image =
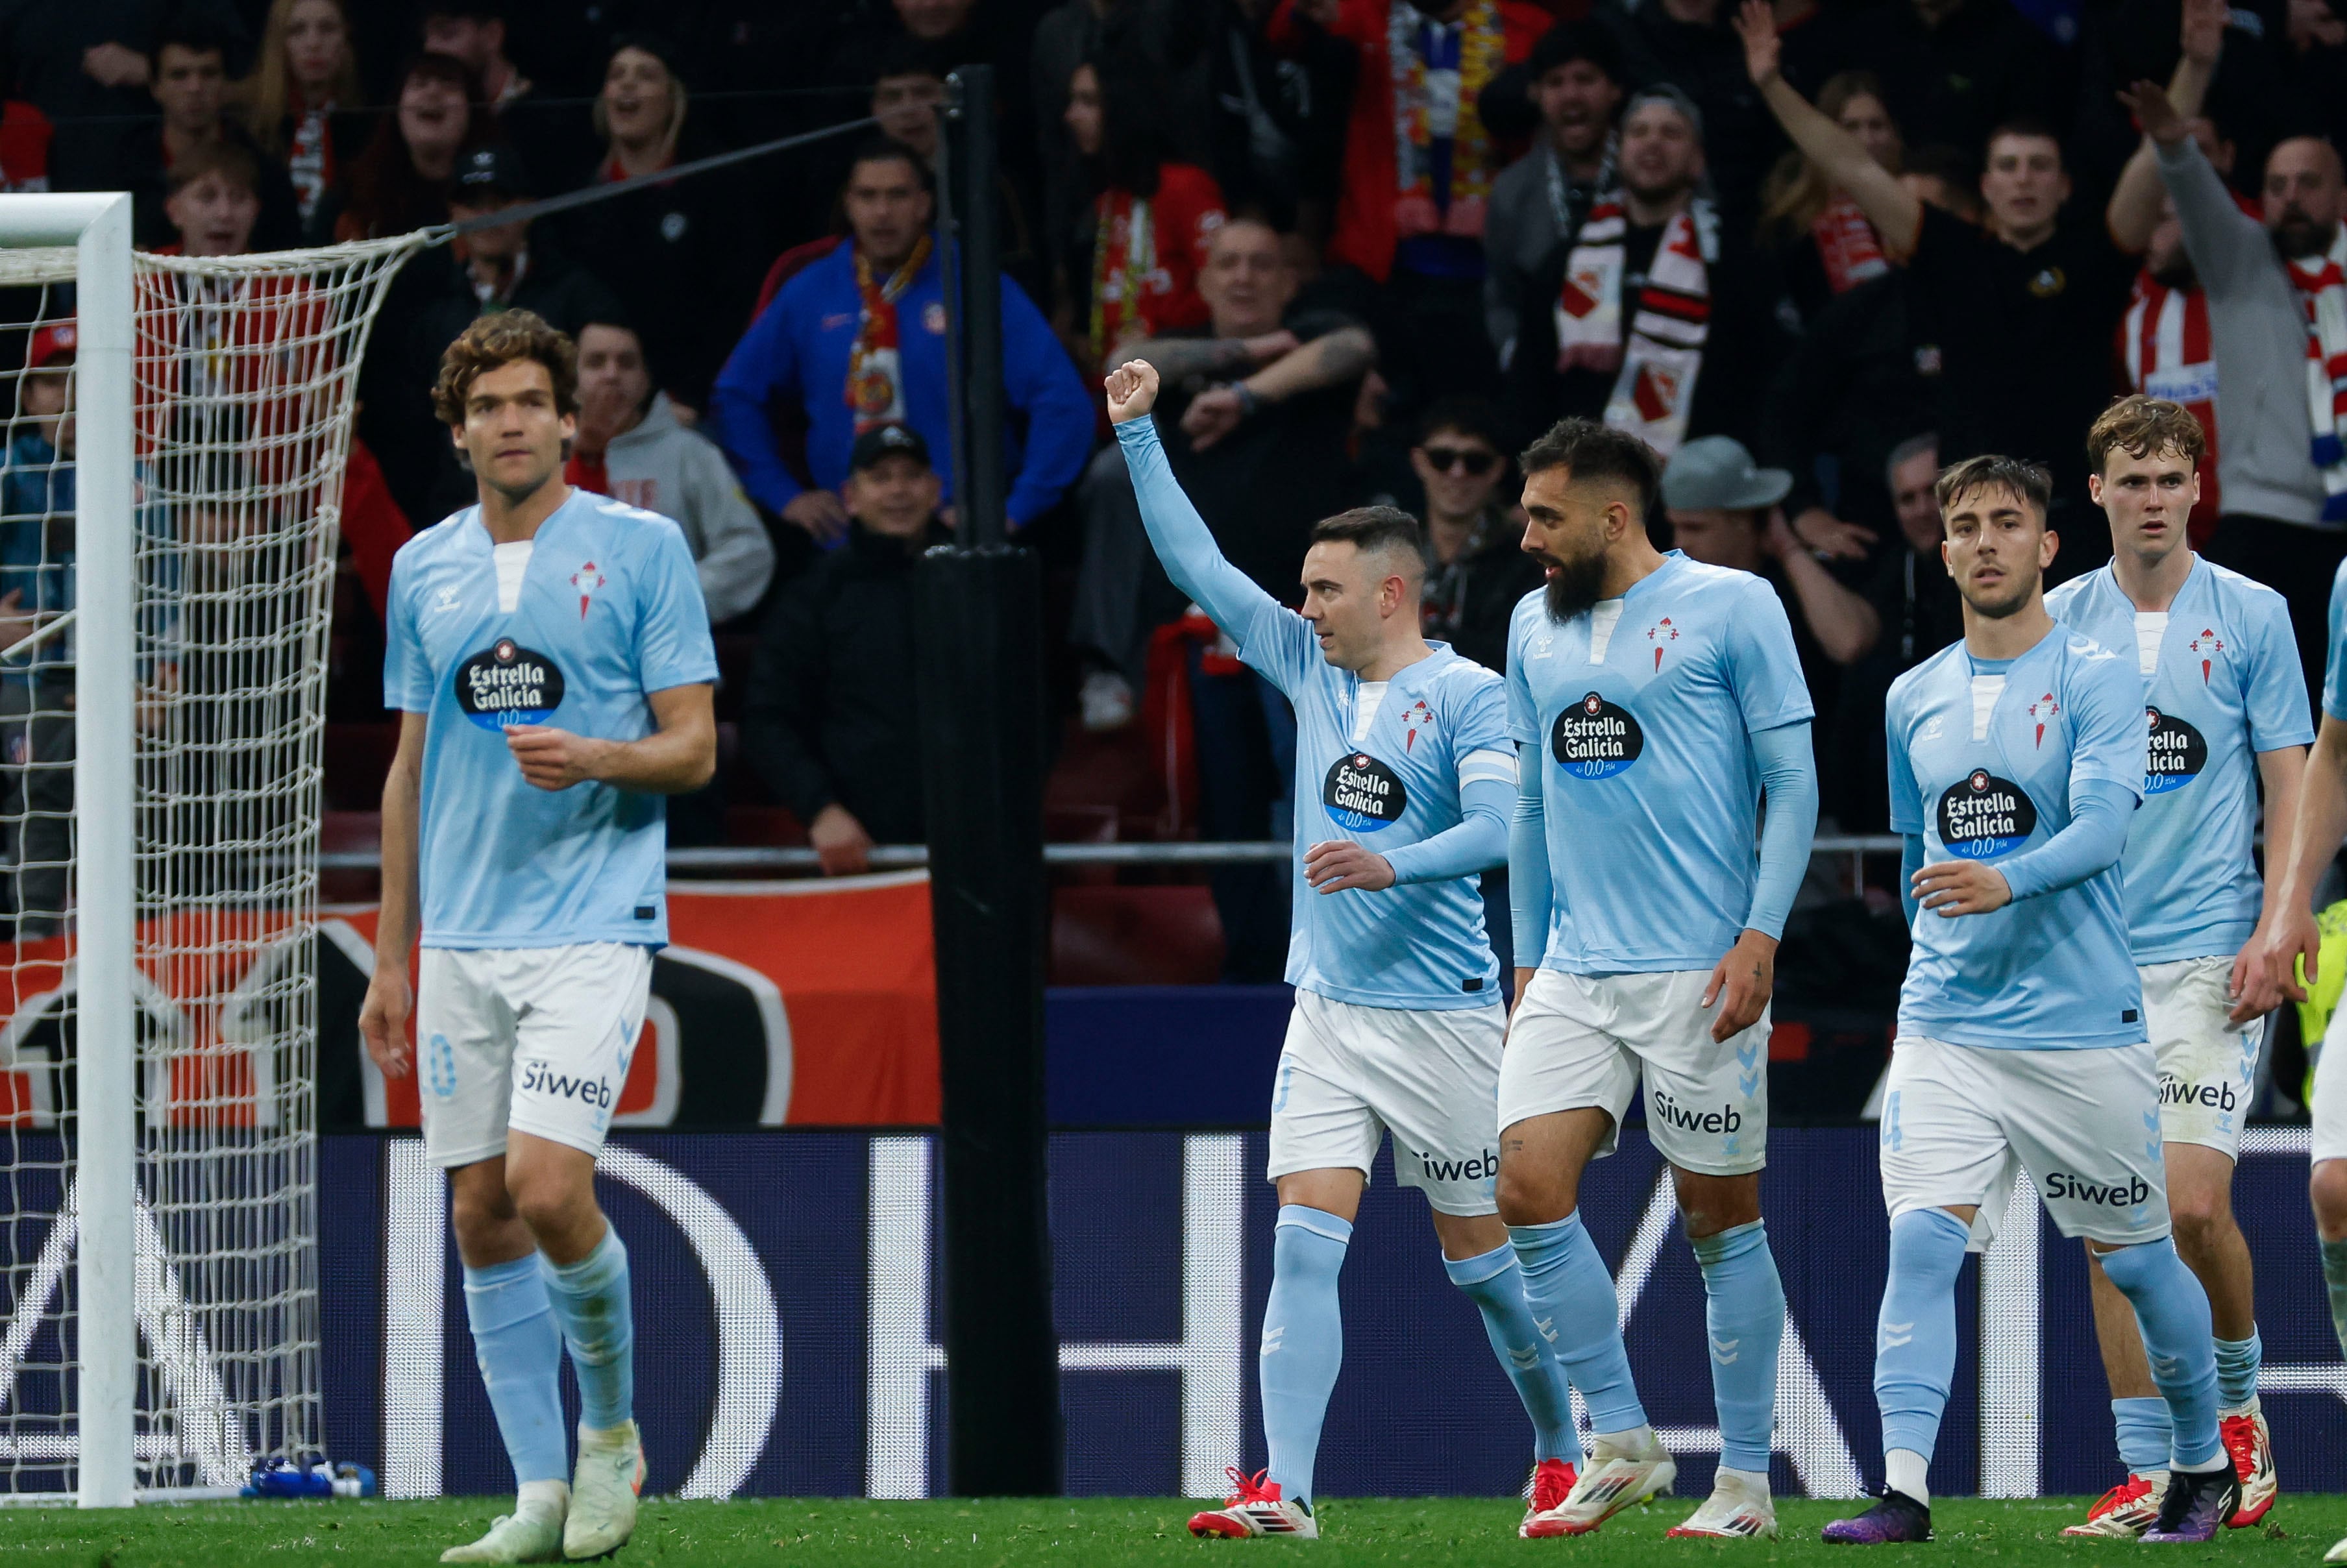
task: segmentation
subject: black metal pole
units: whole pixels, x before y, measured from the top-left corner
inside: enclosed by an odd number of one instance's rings
[[[955,479],[960,540],[927,552],[916,570],[916,631],[942,1076],[942,1204],[950,1489],[958,1495],[1039,1495],[1061,1491],[1064,1474],[1048,1219],[1043,1012],[1047,888],[1041,855],[1044,717],[1040,565],[1029,550],[1004,543],[1003,390],[991,70],[977,66],[954,74],[945,130],[944,202]]]

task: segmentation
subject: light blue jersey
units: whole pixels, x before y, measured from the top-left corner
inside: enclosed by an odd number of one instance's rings
[[[396,554],[390,592],[384,682],[386,707],[428,715],[422,778],[420,864],[425,947],[526,948],[607,941],[658,946],[666,943],[664,799],[589,781],[553,793],[526,784],[503,735],[507,724],[546,724],[587,736],[632,742],[654,732],[648,693],[718,679],[713,649],[691,550],[674,521],[577,490],[537,530],[514,610],[503,610],[492,541],[476,506],[415,536]]]
[[[2347,562],[2342,562],[2334,576],[2328,612],[2328,657],[2321,703],[2324,715],[2347,723],[2347,659],[2342,659],[2342,649],[2347,649]]]
[[[1891,828],[1922,837],[1924,865],[1959,858],[1993,863],[2045,843],[2071,824],[2075,801],[2090,783],[2137,799],[2146,770],[2140,682],[2130,662],[2058,623],[2028,652],[2012,661],[1977,661],[1959,641],[1894,682],[1886,702]],[[1911,921],[1912,950],[1899,1009],[1899,1032],[1972,1047],[2051,1050],[2131,1045],[2147,1039],[2139,979],[2129,948],[2119,855],[2124,825],[2114,821],[2107,865],[2082,880],[1979,914],[1951,917],[1918,907]]]
[[[1500,678],[1441,644],[1369,693],[1357,674],[1327,663],[1311,623],[1273,599],[1221,558],[1207,529],[1174,477],[1151,419],[1140,418],[1116,425],[1150,536],[1170,574],[1237,644],[1241,658],[1289,697],[1296,714],[1296,810],[1289,984],[1335,1000],[1369,1007],[1428,1010],[1493,1006],[1500,1000],[1497,965],[1485,930],[1482,900],[1473,874],[1505,858],[1505,809],[1516,788],[1515,760],[1506,739]],[[1388,857],[1399,880],[1382,891],[1314,892],[1304,877],[1304,859],[1310,845],[1332,840],[1356,841]],[[1484,834],[1428,845],[1468,821],[1478,788],[1490,794]],[[1475,842],[1488,846],[1481,864],[1452,863]],[[1365,695],[1376,703],[1364,728]]]
[[[2306,690],[2286,600],[2273,589],[2197,557],[2168,611],[2152,617],[2138,612],[2107,566],[2051,591],[2045,604],[2057,620],[2122,657],[2133,649],[2143,681],[2147,739],[2141,805],[2130,821],[2124,866],[2126,910],[2134,960],[2139,965],[2237,953],[2254,931],[2263,894],[2252,850],[2258,811],[2256,754],[2311,742]]]
[[[1711,969],[1754,918],[1761,774],[1753,735],[1809,722],[1813,712],[1786,613],[1772,587],[1756,575],[1699,564],[1675,550],[1626,593],[1561,623],[1551,619],[1541,589],[1520,601],[1512,622],[1507,681],[1509,733],[1528,765],[1538,765],[1553,895],[1541,967],[1580,975]],[[1788,850],[1795,865],[1807,864],[1809,828]]]

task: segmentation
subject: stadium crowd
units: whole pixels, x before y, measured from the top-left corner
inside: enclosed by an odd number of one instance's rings
[[[835,872],[922,829],[908,681],[911,553],[954,528],[935,210],[936,108],[957,65],[988,61],[999,74],[1010,526],[1047,560],[1068,754],[1160,748],[1179,727],[1137,723],[1153,702],[1187,702],[1197,798],[1156,818],[1237,840],[1286,834],[1295,723],[1285,702],[1188,608],[1152,554],[1101,400],[1103,370],[1140,356],[1165,379],[1156,415],[1175,471],[1234,564],[1291,604],[1310,524],[1350,505],[1389,501],[1424,518],[1428,631],[1496,666],[1511,607],[1540,577],[1521,551],[1511,455],[1562,415],[1587,415],[1639,435],[1666,457],[1667,546],[1766,578],[1788,607],[1813,699],[1828,826],[1884,827],[1883,697],[1892,679],[1960,633],[1930,486],[1941,466],[1988,450],[2044,461],[2056,475],[2057,580],[2109,558],[2107,530],[2085,497],[2084,431],[2114,395],[2142,389],[2190,406],[2211,436],[2196,545],[2288,596],[2311,681],[2323,669],[2325,595],[2347,545],[2347,255],[2337,122],[2347,116],[2347,20],[2316,0],[857,0],[834,5],[291,0],[0,0],[0,190],[131,190],[141,244],[201,256],[399,233],[870,114],[882,128],[465,235],[407,265],[377,324],[364,374],[347,588],[337,599],[335,718],[379,723],[379,613],[392,546],[472,497],[427,396],[440,349],[477,313],[528,307],[579,341],[584,405],[568,477],[682,523],[721,640],[730,765],[671,819],[685,842],[803,829]],[[1286,879],[1217,888],[1237,970],[1278,970]],[[51,429],[26,375],[11,453]]]

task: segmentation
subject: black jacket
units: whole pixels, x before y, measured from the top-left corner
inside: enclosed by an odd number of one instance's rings
[[[1942,352],[1932,313],[1911,308],[1911,282],[1904,270],[1895,270],[1837,297],[1812,323],[1776,378],[1762,407],[1757,451],[1763,464],[1788,469],[1796,480],[1784,504],[1788,516],[1828,504],[1819,479],[1819,457],[1830,455],[1840,468],[1839,516],[1881,531],[1895,524],[1885,472],[1888,456],[1901,441],[1937,427]]]
[[[912,542],[887,538],[852,523],[845,542],[786,588],[766,616],[746,692],[741,735],[743,753],[762,781],[804,824],[835,802],[856,816],[876,843],[923,843],[924,812],[914,665],[913,569],[919,550],[951,538],[939,525]]]
[[[1543,570],[1521,547],[1521,528],[1511,527],[1504,517],[1493,511],[1479,526],[1457,558],[1445,567],[1430,561],[1422,604],[1423,635],[1449,642],[1457,653],[1499,673],[1505,674],[1508,635],[1515,607],[1526,594],[1543,586]]]

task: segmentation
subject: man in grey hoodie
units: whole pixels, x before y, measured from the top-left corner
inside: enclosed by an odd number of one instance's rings
[[[717,446],[682,423],[665,393],[655,393],[639,335],[628,326],[598,322],[586,325],[579,334],[579,429],[565,475],[568,483],[675,519],[689,542],[712,625],[723,625],[754,608],[773,578],[776,557],[771,538]]]
[[[2204,554],[2284,594],[2309,682],[2318,693],[2328,654],[2328,603],[2332,579],[2347,549],[2347,528],[2323,519],[2327,488],[2311,456],[2313,436],[2306,389],[2307,316],[2285,261],[2321,255],[2335,241],[2347,195],[2338,152],[2312,136],[2286,138],[2272,149],[2264,171],[2262,220],[2242,210],[2188,129],[2188,115],[2198,112],[2207,76],[2188,56],[2169,90],[2142,81],[2121,95],[2154,145],[2160,174],[2176,208],[2184,244],[2206,294],[2217,378],[2219,482],[2225,509]]]

